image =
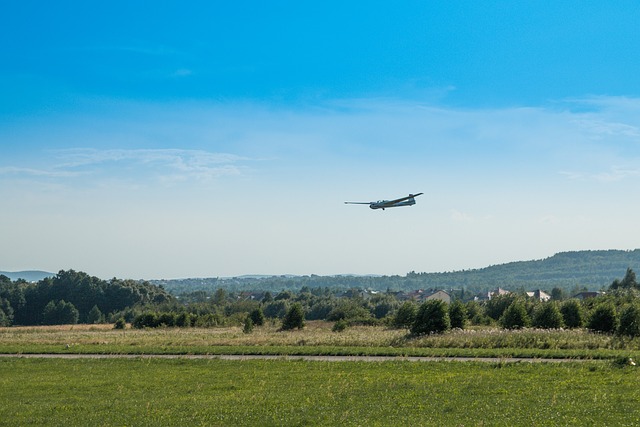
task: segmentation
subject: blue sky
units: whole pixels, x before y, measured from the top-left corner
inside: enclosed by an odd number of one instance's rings
[[[45,3],[25,1],[1,6],[0,20],[0,199],[3,205],[0,215],[0,270],[42,269],[52,271],[71,268],[102,277],[158,278],[226,276],[248,274],[398,274],[458,270],[550,256],[566,249],[637,249],[640,230],[637,226],[640,142],[640,5],[632,1],[545,1],[351,2],[174,2]],[[412,192],[424,192],[416,206],[380,212],[342,202],[400,197]]]

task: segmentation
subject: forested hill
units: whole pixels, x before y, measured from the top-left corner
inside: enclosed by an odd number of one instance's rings
[[[614,279],[622,279],[628,267],[640,272],[640,249],[629,251],[611,250],[563,252],[542,260],[515,262],[478,269],[438,273],[419,273],[411,272],[404,276],[287,276],[162,280],[153,280],[152,283],[160,285],[173,294],[179,294],[197,291],[212,291],[218,288],[224,288],[231,291],[264,290],[276,291],[287,290],[298,290],[304,287],[369,288],[376,290],[455,289],[464,289],[471,292],[481,292],[501,287],[512,290],[524,289],[528,290],[539,289],[550,290],[556,286],[568,292],[582,288],[598,290],[611,284]]]

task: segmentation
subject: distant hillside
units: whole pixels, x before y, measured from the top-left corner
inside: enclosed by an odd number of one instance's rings
[[[515,262],[478,269],[446,273],[428,273],[416,274],[424,279],[425,283],[446,287],[494,288],[499,286],[511,289],[523,288],[528,289],[550,289],[557,287],[568,290],[577,286],[595,290],[608,286],[615,278],[622,279],[628,267],[640,272],[640,249],[630,251],[614,250],[580,251],[559,253],[551,257],[540,260]]]
[[[515,262],[478,269],[439,273],[409,273],[405,276],[291,276],[212,278],[168,280],[155,280],[150,282],[163,286],[168,292],[179,294],[197,291],[211,292],[218,288],[224,288],[231,291],[266,290],[278,292],[285,289],[292,290],[299,290],[305,286],[310,288],[319,287],[348,288],[355,287],[379,290],[450,289],[464,289],[471,292],[479,292],[501,287],[513,290],[524,288],[525,290],[542,289],[550,290],[556,286],[569,292],[575,289],[584,287],[590,290],[597,290],[608,286],[615,278],[622,279],[628,267],[640,274],[640,249],[630,251],[610,250],[563,252],[542,260]]]
[[[13,281],[15,281],[19,279],[23,279],[28,282],[36,282],[41,280],[47,277],[52,277],[56,274],[48,272],[35,270],[30,270],[28,271],[8,272],[0,271],[0,275],[4,275]]]

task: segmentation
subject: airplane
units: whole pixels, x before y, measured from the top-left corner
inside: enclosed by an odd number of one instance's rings
[[[374,202],[345,202],[345,204],[364,204],[368,205],[372,209],[380,209],[385,210],[386,208],[406,206],[410,206],[416,204],[415,198],[425,193],[418,193],[416,194],[409,194],[409,196],[400,198],[393,200],[381,200]]]

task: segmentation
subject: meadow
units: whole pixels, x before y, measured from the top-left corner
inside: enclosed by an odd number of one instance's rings
[[[0,328],[0,353],[87,353],[110,354],[218,354],[343,355],[504,357],[572,358],[581,359],[610,359],[629,357],[640,360],[640,338],[630,339],[607,334],[592,333],[584,329],[570,330],[547,330],[535,329],[509,330],[481,327],[413,338],[408,335],[406,330],[391,329],[383,326],[352,326],[341,332],[332,332],[332,322],[312,321],[302,330],[280,331],[277,324],[270,323],[247,334],[239,327],[209,328],[165,328],[116,330],[110,325],[74,325]]]
[[[640,354],[638,341],[579,330],[532,330],[510,331],[480,328],[410,339],[405,331],[376,326],[352,326],[341,332],[333,332],[329,322],[309,322],[303,330],[280,331],[275,323],[260,327],[248,335],[239,327],[213,328],[171,328],[114,330],[112,325],[77,325],[0,328],[0,353],[75,353],[147,355],[158,354],[202,354],[357,355],[506,357],[511,356],[555,357],[583,359],[564,363],[449,362],[365,361],[330,362],[284,359],[231,361],[218,359],[163,359],[148,357],[93,359],[67,359],[0,357],[0,425],[129,425],[203,425],[212,426],[255,425],[268,426],[291,425],[424,425],[428,426],[547,425],[640,425],[640,369],[623,362]]]
[[[196,425],[219,426],[248,425],[274,426],[287,425],[377,426],[390,425],[458,426],[517,425],[638,425],[640,421],[640,389],[636,386],[640,380],[640,369],[601,361],[556,364],[453,362],[318,362],[275,360],[235,361],[137,358],[131,359],[84,359],[80,360],[0,358],[0,424],[5,425],[127,426]]]

